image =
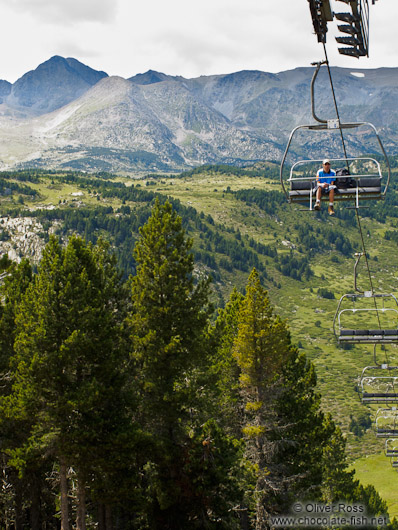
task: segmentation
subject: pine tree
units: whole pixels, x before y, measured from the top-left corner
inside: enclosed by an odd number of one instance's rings
[[[221,455],[216,446],[207,446],[205,403],[206,390],[203,386],[203,373],[208,364],[207,326],[210,307],[208,300],[208,280],[195,281],[193,256],[191,252],[192,241],[186,237],[179,217],[167,201],[163,206],[156,202],[150,218],[140,231],[142,236],[136,245],[134,253],[137,264],[137,273],[132,282],[132,314],[130,319],[132,348],[132,357],[137,364],[140,380],[140,420],[152,438],[151,453],[144,456],[145,483],[150,501],[148,525],[152,528],[170,528],[201,527],[205,519],[210,524],[210,512],[221,508],[214,493],[218,484],[217,460]],[[203,492],[194,472],[198,455],[204,467],[207,449],[212,464],[202,471],[213,488]],[[214,426],[211,430],[219,437],[218,427]],[[223,443],[231,449],[231,442],[225,439]],[[229,471],[224,469],[224,479]]]
[[[4,452],[4,448],[14,446],[19,443],[24,432],[24,425],[19,422],[5,421],[0,413],[0,437],[3,449],[1,461],[0,514],[0,527],[7,526],[6,519],[15,521],[15,526],[20,528],[23,523],[27,522],[22,510],[22,497],[26,501],[30,500],[30,527],[34,530],[38,530],[37,522],[40,502],[29,486],[34,482],[39,482],[34,480],[38,473],[38,469],[30,470],[24,478],[18,477],[18,473],[9,464],[9,459]],[[15,314],[19,303],[24,293],[32,280],[32,269],[28,261],[24,259],[19,265],[8,260],[6,255],[1,260],[1,268],[5,269],[6,274],[2,280],[0,288],[1,297],[0,314],[0,395],[2,399],[9,395],[12,389],[13,377],[10,361],[14,354],[15,327]]]
[[[281,392],[276,404],[276,410],[280,427],[273,436],[277,450],[275,454],[276,470],[276,476],[280,475],[283,488],[273,497],[279,512],[287,513],[295,499],[320,499],[325,486],[325,466],[332,465],[328,457],[326,448],[337,429],[329,416],[325,416],[320,407],[320,396],[316,391],[316,376],[314,366],[303,353],[299,353],[296,348],[291,348],[291,355],[282,369]],[[339,475],[337,480],[341,486],[340,482],[344,475]],[[336,468],[340,465],[336,462]]]
[[[238,333],[233,345],[233,352],[240,368],[240,390],[245,410],[245,418],[243,433],[246,439],[248,457],[257,468],[257,482],[255,490],[256,506],[256,530],[268,528],[268,514],[273,509],[267,504],[269,496],[279,492],[283,486],[278,475],[267,470],[272,461],[271,455],[275,452],[274,433],[278,428],[278,419],[276,413],[276,403],[281,391],[281,374],[283,366],[291,356],[290,338],[285,323],[274,314],[266,291],[261,285],[258,273],[254,268],[249,277],[238,321]]]
[[[238,320],[238,329],[232,350],[240,369],[240,391],[245,410],[243,433],[246,443],[246,455],[256,467],[257,479],[254,495],[256,510],[253,525],[257,530],[269,528],[269,516],[279,513],[288,513],[294,500],[315,500],[332,502],[340,498],[351,500],[350,496],[356,487],[352,472],[347,471],[344,440],[329,416],[325,417],[320,407],[320,396],[316,392],[316,377],[313,365],[291,343],[287,325],[273,312],[266,290],[261,286],[258,274],[254,269],[249,278],[244,299],[241,305]]]
[[[2,303],[0,307],[0,371],[2,378],[1,392],[4,396],[10,389],[10,385],[9,362],[14,353],[15,327],[15,313],[19,303],[28,286],[32,280],[32,269],[29,261],[25,259],[19,264],[10,263],[6,271],[7,274],[2,281],[0,289],[2,299]]]
[[[220,309],[215,325],[210,328],[210,336],[212,356],[212,363],[209,375],[209,382],[213,391],[210,400],[213,405],[212,414],[227,435],[233,437],[237,443],[245,445],[242,436],[242,428],[244,424],[244,404],[241,398],[239,377],[241,372],[236,357],[231,353],[239,331],[239,317],[244,297],[234,288],[224,309]],[[253,510],[252,492],[256,483],[256,475],[254,467],[242,452],[241,459],[241,469],[245,470],[244,476],[240,476],[241,482],[236,484],[236,493],[241,492],[240,496],[236,496],[234,508],[240,523],[241,530],[249,530],[250,516]]]
[[[123,421],[119,399],[123,383],[123,356],[123,350],[119,348],[119,328],[124,317],[117,302],[117,283],[115,274],[109,274],[112,267],[105,248],[94,250],[79,238],[73,236],[64,250],[55,238],[51,238],[44,251],[35,281],[28,288],[19,307],[16,319],[17,326],[13,364],[15,375],[11,397],[4,404],[8,417],[30,422],[29,434],[19,446],[10,451],[13,464],[22,472],[29,461],[51,455],[59,465],[61,490],[61,528],[65,530],[69,529],[67,478],[67,468],[74,465],[79,485],[77,529],[84,530],[86,484],[97,476],[100,459],[105,460],[105,452],[118,437],[118,420]]]
[[[226,431],[237,439],[241,439],[242,419],[242,411],[239,388],[239,379],[240,369],[236,359],[232,354],[232,347],[238,332],[238,318],[244,296],[234,289],[225,308],[220,310],[215,324],[210,330],[210,349],[212,353],[211,366],[209,376],[213,393],[214,408],[213,413]]]

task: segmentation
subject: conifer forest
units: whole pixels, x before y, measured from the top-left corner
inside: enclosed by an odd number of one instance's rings
[[[322,412],[314,367],[305,354],[292,343],[287,322],[276,314],[257,268],[248,271],[245,292],[234,289],[223,307],[216,310],[210,300],[211,278],[196,274],[192,243],[177,212],[168,201],[154,201],[150,217],[142,225],[134,247],[135,273],[126,280],[108,243],[100,238],[93,244],[74,234],[64,245],[56,235],[50,236],[37,268],[24,258],[18,265],[3,256],[0,316],[0,526],[1,530],[94,530],[187,530],[192,529],[259,530],[273,528],[272,517],[290,513],[293,502],[344,502],[365,506],[368,515],[386,514],[388,508],[373,486],[363,486],[347,467],[344,437],[330,415]],[[398,528],[394,520],[387,528]]]

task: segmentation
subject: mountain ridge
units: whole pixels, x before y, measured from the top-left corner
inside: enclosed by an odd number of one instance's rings
[[[208,163],[230,163],[240,165],[263,159],[273,160],[281,158],[290,131],[299,124],[311,123],[310,84],[314,68],[302,67],[277,73],[246,70],[228,74],[205,76],[189,79],[150,70],[127,79],[92,69],[75,59],[54,56],[17,80],[14,84],[0,83],[0,169],[36,167],[121,171],[152,170],[176,171]],[[331,67],[342,121],[372,121],[387,140],[387,149],[393,152],[398,145],[398,68],[365,70]],[[315,91],[317,114],[328,119],[336,117],[326,71],[321,69]],[[304,149],[313,157],[317,151],[327,152],[328,139],[303,141],[297,152]],[[374,146],[364,145],[365,152],[373,152]],[[360,147],[361,139],[353,142],[353,149]]]

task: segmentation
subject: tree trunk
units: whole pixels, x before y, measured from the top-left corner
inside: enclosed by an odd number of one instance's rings
[[[65,462],[61,458],[60,465],[60,480],[61,514],[61,530],[69,530],[69,512],[68,493],[67,470],[67,466]]]
[[[105,508],[103,503],[100,503],[98,506],[98,517],[97,515],[98,521],[98,530],[106,530],[105,521]]]
[[[243,530],[249,530],[249,523],[248,510],[246,506],[241,505],[239,514],[240,524],[240,529]]]
[[[76,530],[86,530],[86,500],[85,481],[78,475],[77,486],[77,505],[76,526]]]
[[[112,517],[111,506],[106,504],[100,503],[98,507],[98,530],[112,530]]]
[[[40,486],[40,480],[37,480],[33,472],[32,477],[30,491],[30,530],[41,530],[40,519],[41,505]]]
[[[105,505],[105,522],[106,530],[112,530],[112,517],[111,506],[109,505]]]
[[[23,522],[23,500],[22,487],[21,480],[17,477],[15,477],[13,483],[14,481],[15,495],[15,530],[22,530]]]

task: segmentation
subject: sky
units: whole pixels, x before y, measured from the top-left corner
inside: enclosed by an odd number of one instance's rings
[[[95,69],[127,78],[150,69],[190,78],[202,75],[226,74],[243,70],[260,70],[268,72],[278,72],[304,66],[324,58],[322,45],[318,43],[314,34],[307,0],[203,0],[197,2],[185,0],[0,0],[1,13],[0,30],[0,78],[13,83],[24,74],[55,55],[74,58]],[[352,68],[398,67],[398,43],[397,30],[398,0],[377,0],[375,5],[370,5],[370,57],[358,59],[339,55],[333,33],[336,23],[329,24],[327,49],[330,65]],[[344,1],[330,0],[334,12],[350,11]]]

